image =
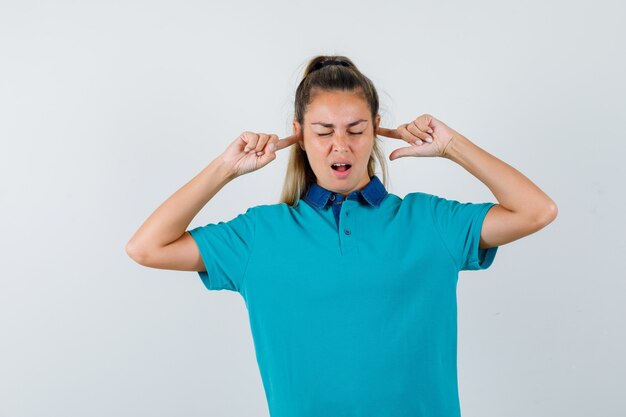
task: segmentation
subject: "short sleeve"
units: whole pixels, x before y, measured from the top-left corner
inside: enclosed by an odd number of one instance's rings
[[[206,288],[210,290],[227,290],[240,292],[241,287],[252,251],[255,235],[255,211],[251,208],[245,212],[226,222],[212,223],[192,229],[188,231],[195,240],[207,271],[198,271],[199,275]]]
[[[478,203],[462,203],[458,201],[431,195],[431,211],[434,223],[441,237],[460,271],[486,269],[491,265],[497,252],[498,247],[479,249],[481,231],[484,218],[491,207],[497,204],[492,202]]]

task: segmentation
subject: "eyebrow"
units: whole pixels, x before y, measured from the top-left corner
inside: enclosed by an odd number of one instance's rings
[[[331,128],[335,127],[335,125],[330,123],[316,122],[314,122],[310,124],[313,125],[321,125],[324,127]],[[363,122],[367,122],[367,120],[363,119],[359,119],[359,120],[352,122],[347,125],[347,127],[351,127],[358,124]]]

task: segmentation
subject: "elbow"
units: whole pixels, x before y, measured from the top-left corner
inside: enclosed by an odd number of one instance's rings
[[[541,228],[542,228],[553,222],[556,218],[558,214],[558,207],[554,201],[550,201],[550,202],[538,217],[537,221]]]
[[[126,244],[125,249],[126,254],[133,260],[139,264],[145,266],[147,261],[146,262],[146,257],[145,253],[137,243],[131,240]]]

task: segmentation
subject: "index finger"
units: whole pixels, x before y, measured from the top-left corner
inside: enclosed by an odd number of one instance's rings
[[[391,129],[379,127],[376,133],[379,135],[392,138],[398,139],[402,139],[401,135],[400,134],[397,129]]]
[[[288,147],[298,142],[300,135],[296,134],[295,134],[282,139],[280,139],[276,142],[276,146],[275,151],[277,151]]]

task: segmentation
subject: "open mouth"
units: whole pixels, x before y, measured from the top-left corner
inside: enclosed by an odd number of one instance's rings
[[[347,172],[351,167],[351,165],[349,164],[332,164],[331,167],[334,170],[340,172]]]

